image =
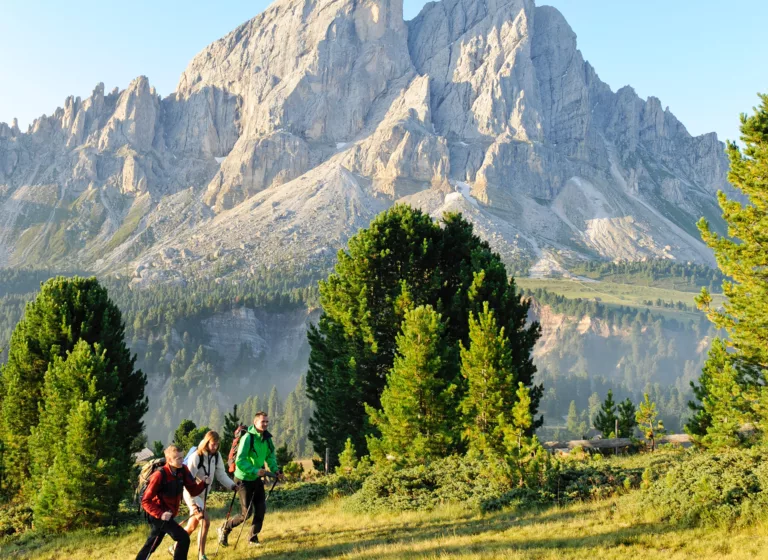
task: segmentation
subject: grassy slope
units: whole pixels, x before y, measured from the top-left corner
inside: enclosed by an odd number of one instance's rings
[[[696,558],[700,560],[768,557],[768,535],[765,525],[736,530],[716,529],[690,529],[639,520],[635,498],[630,495],[621,498],[519,515],[511,511],[483,515],[471,513],[458,506],[447,507],[438,511],[387,515],[362,515],[345,512],[343,500],[332,501],[302,510],[269,512],[261,536],[265,546],[256,550],[248,549],[241,540],[237,550],[223,549],[219,557],[235,559],[256,558],[330,558],[339,557],[359,559],[448,558],[566,559],[573,558],[608,559],[659,559]],[[130,526],[111,536],[85,532],[54,539],[31,539],[2,546],[0,553],[9,558],[69,559],[76,560],[133,558],[146,536],[144,526]],[[218,526],[226,511],[221,498],[214,512],[214,527]],[[168,538],[154,557],[167,558]],[[216,549],[213,531],[208,543],[208,556]],[[196,558],[197,546],[193,543],[189,558]]]
[[[544,288],[554,293],[560,294],[568,298],[578,298],[589,299],[600,298],[600,302],[639,307],[645,307],[643,302],[648,300],[655,301],[659,298],[666,302],[672,301],[676,302],[680,301],[690,306],[695,306],[694,298],[697,294],[692,292],[645,286],[612,282],[592,282],[575,280],[549,279],[515,278],[516,283],[521,287],[533,290],[540,288]],[[715,305],[721,304],[724,298],[720,295],[713,295]],[[660,308],[652,306],[647,308],[660,312],[664,311],[673,312],[676,310]]]

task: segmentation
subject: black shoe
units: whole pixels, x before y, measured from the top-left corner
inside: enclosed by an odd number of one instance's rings
[[[258,547],[262,546],[258,539],[258,536],[253,536],[249,541],[249,547]]]
[[[228,545],[228,535],[226,531],[225,532],[225,528],[222,524],[221,528],[220,526],[217,531],[218,535],[218,541],[221,546],[227,547]]]

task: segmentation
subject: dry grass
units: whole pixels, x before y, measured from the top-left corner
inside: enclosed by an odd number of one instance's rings
[[[693,529],[645,521],[639,517],[633,496],[519,515],[513,512],[502,512],[482,515],[468,512],[456,505],[438,511],[384,515],[360,515],[345,511],[342,499],[299,511],[281,511],[269,513],[261,536],[264,547],[249,550],[242,539],[237,550],[222,548],[219,557],[230,559],[260,558],[271,559],[347,558],[352,559],[446,558],[457,559],[499,558],[514,559],[673,559],[694,558],[698,560],[723,559],[768,558],[768,538],[764,524],[736,530],[716,529]],[[146,537],[145,526],[131,526],[120,530],[118,534],[77,533],[56,539],[28,537],[20,541],[3,545],[0,552],[9,558],[68,559],[77,560],[133,558]],[[225,514],[225,507],[215,509],[215,528]],[[209,557],[216,547],[213,531],[208,544]],[[155,553],[155,558],[168,558],[165,545]],[[189,558],[195,558],[197,550],[193,543]]]

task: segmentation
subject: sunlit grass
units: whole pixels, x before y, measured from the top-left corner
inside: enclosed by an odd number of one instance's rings
[[[623,558],[641,559],[695,558],[699,560],[768,557],[768,538],[764,524],[736,530],[689,528],[648,520],[652,512],[642,512],[634,495],[621,498],[525,513],[508,511],[480,515],[457,504],[434,511],[378,515],[362,515],[346,511],[343,500],[334,500],[302,510],[269,512],[261,536],[263,547],[248,549],[243,536],[237,549],[223,548],[218,557],[236,559],[255,558],[349,558],[358,559],[459,558],[559,559],[588,558],[593,560]],[[133,558],[146,537],[146,526],[134,525],[122,529],[111,535],[94,532],[81,532],[57,538],[29,537],[2,546],[1,553],[10,558],[69,559],[102,559]],[[213,510],[216,528],[226,513],[226,506],[220,505]],[[216,550],[215,531],[211,531],[207,545],[209,557]],[[156,553],[155,558],[167,558],[168,537]],[[198,548],[193,543],[189,557],[196,558]],[[235,531],[231,538],[232,546],[237,535]]]

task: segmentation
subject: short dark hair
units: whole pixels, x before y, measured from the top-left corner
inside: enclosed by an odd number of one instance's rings
[[[260,411],[256,413],[254,417],[254,421],[258,418],[268,416],[268,413],[264,411]]]

